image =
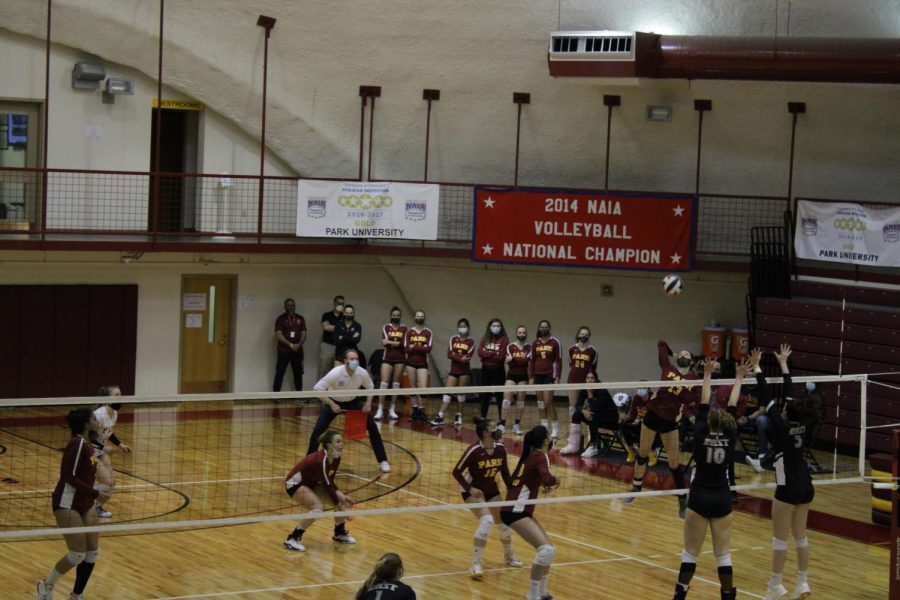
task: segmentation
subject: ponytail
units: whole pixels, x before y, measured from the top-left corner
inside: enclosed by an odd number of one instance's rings
[[[360,600],[371,586],[387,581],[393,581],[397,579],[400,572],[403,568],[402,560],[399,555],[392,553],[387,553],[380,557],[375,566],[373,571],[365,581],[354,597],[356,600]]]
[[[736,422],[733,416],[728,412],[721,410],[710,410],[707,419],[707,424],[710,431],[721,433],[736,427]]]
[[[491,422],[489,419],[479,417],[475,417],[473,420],[477,437],[481,441]]]
[[[522,452],[518,462],[512,474],[512,480],[522,476],[521,471],[526,460],[534,448],[540,448],[549,436],[548,429],[540,424],[526,433],[523,440]]]

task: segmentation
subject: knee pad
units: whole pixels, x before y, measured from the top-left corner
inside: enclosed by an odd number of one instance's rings
[[[508,544],[511,540],[512,536],[512,532],[510,528],[506,525],[501,523],[499,526],[499,536],[504,545]]]
[[[66,559],[71,565],[76,566],[80,564],[84,561],[86,556],[86,552],[77,552],[69,551],[66,555]]]
[[[681,562],[689,564],[697,564],[698,557],[689,553],[684,549],[681,554]]]
[[[640,465],[647,465],[649,461],[649,457],[638,453],[636,457],[636,463]]]
[[[785,551],[788,549],[788,543],[786,540],[782,540],[773,537],[772,544],[773,550],[778,551],[780,550]]]
[[[94,550],[88,550],[85,554],[84,563],[95,563],[99,555],[99,548]]]
[[[505,397],[502,401],[502,405],[501,403],[502,408],[507,409],[511,406],[511,400],[506,398]]]
[[[309,514],[316,514],[324,512],[323,509],[319,508],[314,508],[316,509],[311,509],[309,512]]]
[[[457,400],[460,404],[464,404],[466,400],[466,395],[464,394],[458,394],[457,396]]]
[[[727,567],[732,567],[732,558],[730,552],[723,555],[716,557],[716,563],[718,568]]]
[[[809,543],[808,541],[808,537],[803,537],[805,538],[799,539],[795,538],[794,540],[797,548],[804,548],[808,547]]]
[[[475,538],[483,541],[487,541],[494,524],[493,517],[490,515],[485,515],[480,517],[478,527],[475,533]]]
[[[537,400],[537,406],[539,410],[544,410],[545,408],[545,402],[542,400]]]
[[[379,385],[379,389],[388,389],[388,382],[384,381],[381,381]]]
[[[451,402],[452,397],[448,394],[444,394],[442,398],[442,402],[446,404]]]
[[[109,493],[111,490],[111,485],[102,483],[99,483],[95,485],[95,489],[102,493]]]
[[[401,387],[401,383],[396,381],[391,384],[392,389],[400,389]]]
[[[549,544],[541,545],[537,550],[537,553],[534,560],[534,563],[543,567],[547,567],[551,565],[555,554],[555,547]]]

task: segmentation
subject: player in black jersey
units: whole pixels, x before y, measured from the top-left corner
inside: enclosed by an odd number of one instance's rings
[[[717,366],[715,358],[707,358],[704,363],[704,376],[701,394],[701,400],[694,426],[694,470],[688,499],[684,530],[684,548],[674,596],[674,600],[685,600],[706,535],[707,528],[711,529],[713,546],[721,588],[721,598],[730,600],[736,598],[736,591],[733,585],[733,573],[730,547],[732,512],[730,487],[733,483],[729,474],[737,433],[735,415],[742,378],[750,372],[751,366],[749,360],[737,366],[735,382],[725,411],[710,408],[712,374]]]
[[[817,420],[815,402],[807,396],[802,398],[793,397],[793,384],[788,365],[791,347],[782,343],[775,357],[783,377],[784,401],[773,400],[767,383],[759,367],[762,352],[757,348],[750,354],[756,376],[761,405],[765,404],[773,443],[773,459],[777,484],[772,507],[773,539],[773,564],[772,573],[764,600],[776,600],[786,597],[788,592],[782,581],[782,574],[787,556],[789,534],[793,535],[797,551],[797,576],[794,592],[789,596],[792,600],[809,597],[810,589],[807,579],[809,552],[806,526],[809,509],[814,496],[814,489],[808,466],[804,457],[804,443],[807,427]]]
[[[403,574],[403,564],[401,558],[396,553],[386,553],[378,560],[373,571],[354,596],[355,600],[416,600],[416,593],[412,588],[399,580]]]

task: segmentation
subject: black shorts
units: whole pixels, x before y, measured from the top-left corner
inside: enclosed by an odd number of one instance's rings
[[[714,489],[698,487],[697,488],[691,487],[689,494],[687,507],[702,517],[707,519],[720,518],[724,517],[732,513],[732,502],[730,489],[726,487]]]
[[[813,501],[815,494],[815,490],[812,484],[797,486],[777,485],[774,497],[778,500],[782,502],[794,505],[807,504]]]
[[[517,521],[526,518],[532,518],[528,514],[524,512],[518,513],[510,511],[505,512],[501,512],[501,520],[505,525],[510,526]]]
[[[387,359],[382,361],[382,364],[387,364],[392,366],[399,365],[406,366],[406,363],[404,359],[392,360],[387,360]]]
[[[651,430],[661,434],[667,433],[678,429],[678,423],[675,421],[670,421],[659,416],[649,409],[643,419],[643,425]]]
[[[517,384],[520,383],[527,383],[528,378],[527,374],[518,375],[520,374],[507,373],[506,378],[507,380],[512,381]]]
[[[533,377],[534,385],[541,385],[552,384],[556,381],[553,376],[549,374],[535,374]]]
[[[499,491],[491,496],[487,497],[485,501],[491,502],[497,500],[500,496]],[[468,491],[462,491],[461,495],[464,501],[467,501],[471,495]]]
[[[294,495],[297,491],[303,484],[302,483],[298,483],[289,487],[287,485],[285,488],[287,494],[291,497],[295,496]]]

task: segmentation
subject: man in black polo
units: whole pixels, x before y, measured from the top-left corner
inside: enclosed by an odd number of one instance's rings
[[[331,310],[323,313],[321,320],[322,333],[322,341],[320,345],[319,378],[323,377],[327,373],[334,367],[335,351],[334,330],[339,321],[343,319],[344,297],[340,295],[336,295],[333,300],[333,306]]]

